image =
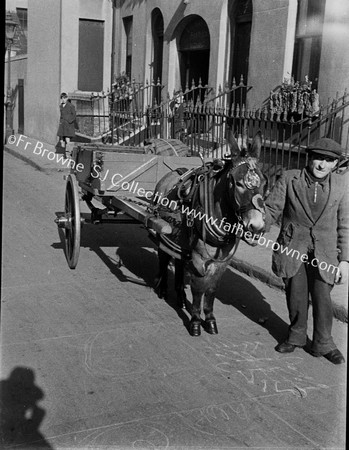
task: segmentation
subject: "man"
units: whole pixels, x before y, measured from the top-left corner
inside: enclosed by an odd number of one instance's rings
[[[314,356],[323,356],[334,364],[344,363],[344,357],[336,347],[331,334],[333,317],[330,293],[334,283],[344,283],[348,275],[349,245],[349,189],[348,176],[333,172],[344,151],[338,143],[329,138],[321,138],[308,147],[309,163],[304,170],[288,170],[280,177],[266,201],[266,217],[267,229],[281,217],[281,227],[278,239],[279,248],[274,251],[272,266],[274,273],[284,279],[286,291],[286,297],[290,320],[289,333],[286,341],[276,346],[276,351],[283,353],[293,352],[296,347],[305,347],[307,340],[307,325],[309,292],[311,296],[313,315],[313,339],[309,351]]]
[[[66,154],[70,143],[71,138],[75,138],[75,133],[76,113],[74,105],[70,101],[67,94],[63,92],[60,97],[61,102],[60,107],[60,121],[58,130],[56,135],[60,138],[61,147],[66,149]]]

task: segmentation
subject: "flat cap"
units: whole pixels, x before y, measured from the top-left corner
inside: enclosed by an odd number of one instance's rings
[[[320,138],[309,145],[306,152],[309,152],[323,155],[328,156],[335,159],[339,159],[345,154],[345,150],[341,147],[339,143],[338,143],[332,139],[328,138]]]

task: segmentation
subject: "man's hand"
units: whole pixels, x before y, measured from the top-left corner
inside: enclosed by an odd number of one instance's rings
[[[348,278],[348,272],[349,262],[347,261],[341,261],[338,266],[335,277],[335,283],[338,284],[344,284],[347,282]]]

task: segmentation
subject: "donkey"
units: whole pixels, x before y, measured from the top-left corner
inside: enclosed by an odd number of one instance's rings
[[[159,270],[155,287],[160,298],[166,298],[168,267],[171,257],[175,256],[175,289],[179,308],[186,308],[186,297],[184,289],[184,277],[185,269],[189,269],[192,298],[191,319],[188,332],[193,336],[199,336],[201,332],[201,300],[204,295],[203,310],[205,316],[204,327],[209,334],[217,334],[218,330],[213,310],[213,306],[217,286],[223,274],[233,257],[240,239],[257,238],[265,227],[265,217],[264,200],[267,188],[267,180],[257,165],[261,149],[261,135],[258,131],[249,149],[240,147],[232,135],[229,142],[231,154],[227,160],[216,160],[193,170],[180,169],[164,176],[156,186],[153,197],[153,208],[159,216],[171,223],[173,233],[168,237],[164,235],[157,235]],[[167,208],[168,203],[177,205],[176,209]],[[168,198],[168,202],[158,200]]]

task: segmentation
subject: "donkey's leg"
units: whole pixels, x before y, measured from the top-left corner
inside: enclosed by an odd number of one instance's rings
[[[167,253],[160,249],[158,249],[158,255],[159,271],[157,276],[155,280],[155,290],[160,298],[167,298],[167,294],[168,266],[171,257],[167,254]]]
[[[187,300],[184,287],[184,270],[185,264],[182,260],[176,259],[175,262],[175,287],[177,298],[177,303],[179,308],[187,309],[186,308],[186,300]]]
[[[195,287],[192,278],[191,285],[191,289],[193,301],[191,314],[192,316],[189,327],[189,331],[192,336],[199,336],[201,333],[201,302],[202,296],[204,292],[203,288],[199,285],[201,284],[196,277],[193,278],[196,278],[195,283]]]
[[[205,316],[205,327],[206,331],[210,334],[218,334],[218,330],[215,317],[213,313],[213,305],[215,297],[216,290],[216,286],[215,286],[208,289],[205,294],[203,308]]]

